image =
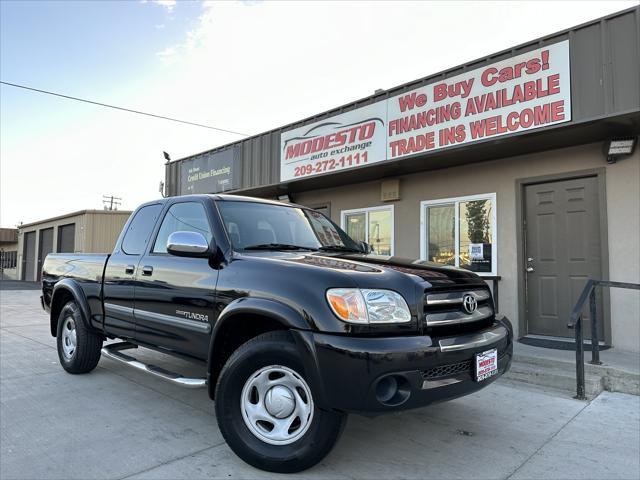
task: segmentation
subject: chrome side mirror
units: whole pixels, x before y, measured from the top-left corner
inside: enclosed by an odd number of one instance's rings
[[[206,239],[201,233],[188,231],[178,231],[170,234],[168,238],[167,247],[167,252],[172,255],[186,257],[205,257],[209,255],[211,251],[210,247]]]

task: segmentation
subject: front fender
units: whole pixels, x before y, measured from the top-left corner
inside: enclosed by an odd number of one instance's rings
[[[212,399],[219,368],[219,356],[224,344],[225,331],[227,327],[231,328],[230,323],[239,317],[248,315],[256,317],[263,317],[276,322],[284,329],[294,331],[311,329],[311,322],[305,318],[305,314],[284,303],[271,299],[251,297],[242,297],[228,304],[223,310],[216,321],[211,334],[207,364],[209,377],[209,393]]]
[[[219,316],[213,329],[212,340],[215,339],[217,333],[228,319],[236,315],[243,314],[257,315],[267,317],[277,321],[287,328],[307,330],[311,328],[311,323],[304,318],[304,314],[285,304],[276,300],[252,297],[243,297],[232,302],[225,307]]]
[[[54,338],[57,333],[57,324],[60,311],[66,302],[62,299],[71,297],[77,304],[81,312],[83,321],[88,329],[92,329],[89,320],[91,318],[89,304],[83,291],[76,281],[69,278],[65,278],[56,283],[53,289],[52,294],[50,314],[50,324],[51,334]]]

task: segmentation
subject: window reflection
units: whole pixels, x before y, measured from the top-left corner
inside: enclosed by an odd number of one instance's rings
[[[424,202],[425,206],[426,237],[427,243],[424,254],[428,260],[439,264],[456,266],[480,273],[493,273],[495,254],[494,250],[495,224],[494,212],[495,206],[495,198],[494,194],[454,199],[447,199],[440,203],[436,201]]]
[[[364,241],[371,245],[374,254],[391,256],[393,249],[392,241],[393,231],[393,212],[391,208],[375,208],[365,209],[358,211],[352,211],[343,214],[343,218],[344,228],[350,237],[357,241]]]
[[[450,205],[435,206],[428,208],[428,253],[430,261],[446,265],[455,265],[455,208],[453,204]]]
[[[366,213],[357,213],[355,214],[347,214],[345,217],[346,227],[346,231],[349,236],[353,239],[357,241],[366,241]]]
[[[492,228],[491,224],[492,212],[491,200],[473,200],[475,201],[460,202],[459,206],[460,210],[459,217],[460,218],[459,261],[460,266],[476,272],[491,272]]]
[[[382,210],[378,211],[373,211],[369,212],[369,242],[373,248],[374,252],[380,255],[391,255],[391,222],[392,224],[391,213],[389,210]]]

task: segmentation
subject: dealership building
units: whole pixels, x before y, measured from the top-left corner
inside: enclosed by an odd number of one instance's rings
[[[289,201],[322,210],[354,238],[370,243],[377,254],[412,258],[471,269],[483,277],[499,297],[499,311],[512,319],[518,338],[533,345],[566,344],[574,334],[566,326],[569,314],[588,278],[640,283],[640,153],[636,145],[640,127],[640,7],[619,12],[384,91],[270,131],[166,164],[167,195],[227,192]],[[598,325],[603,343],[623,350],[640,351],[640,296],[636,290],[598,291]]]

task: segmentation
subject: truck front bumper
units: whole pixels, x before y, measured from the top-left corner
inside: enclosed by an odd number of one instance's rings
[[[513,336],[511,323],[504,317],[498,317],[490,327],[473,333],[450,337],[413,336],[376,338],[354,337],[304,332],[300,340],[314,353],[316,366],[307,365],[307,370],[312,369],[320,406],[347,412],[375,415],[380,413],[415,408],[463,396],[481,389],[492,382],[509,369],[513,352]],[[475,354],[497,348],[498,362],[498,374],[479,382],[475,381]]]

